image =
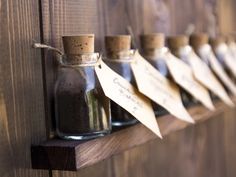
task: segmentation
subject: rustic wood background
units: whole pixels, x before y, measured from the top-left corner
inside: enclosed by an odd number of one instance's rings
[[[51,52],[32,49],[31,44],[35,41],[40,41],[62,49],[60,35],[84,33],[96,33],[96,51],[104,51],[103,37],[108,34],[127,34],[127,25],[132,27],[137,45],[139,47],[138,34],[153,32],[163,32],[168,35],[185,33],[194,25],[196,31],[204,31],[213,36],[219,33],[228,33],[236,30],[235,17],[236,2],[232,0],[121,0],[85,0],[0,0],[0,111],[0,177],[87,177],[91,176],[116,177],[134,176],[139,177],[151,176],[180,177],[206,177],[210,176],[219,177],[236,177],[235,165],[236,161],[236,129],[235,110],[229,109],[217,117],[199,125],[185,129],[169,136],[162,141],[156,140],[120,154],[88,168],[83,169],[77,172],[69,172],[32,170],[30,166],[30,145],[41,141],[53,135],[53,131],[52,90],[55,79],[56,68],[55,55]]]
[[[0,177],[49,177],[49,171],[31,170],[30,149],[30,145],[46,139],[45,117],[42,70],[41,54],[39,50],[33,50],[31,47],[33,40],[40,41],[39,5],[38,1],[26,0],[1,0],[0,3],[0,84]]]

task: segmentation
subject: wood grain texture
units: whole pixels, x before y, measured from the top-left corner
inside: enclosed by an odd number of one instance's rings
[[[90,175],[97,176],[103,175],[102,176],[126,177],[133,176],[142,177],[151,176],[170,177],[174,176],[179,177],[206,177],[210,176],[223,177],[234,177],[236,173],[234,165],[235,159],[234,152],[230,151],[231,147],[225,147],[225,141],[230,142],[230,146],[232,146],[232,151],[236,144],[235,139],[235,130],[230,128],[236,123],[234,116],[229,119],[228,115],[228,111],[235,113],[235,110],[231,109],[227,109],[227,112],[220,114],[213,119],[209,119],[193,127],[191,126],[187,128],[169,135],[163,140],[156,139],[130,150],[114,156],[113,157],[95,165],[82,169],[77,172],[64,172],[54,171],[53,176],[58,177],[74,177],[78,176],[82,177],[86,177]]]
[[[42,12],[42,22],[43,38],[43,42],[49,45],[51,45],[63,51],[61,36],[66,35],[75,35],[89,33],[94,33],[96,36],[96,51],[101,51],[103,42],[100,41],[104,38],[99,37],[104,31],[102,27],[103,25],[102,17],[97,14],[102,14],[100,1],[92,0],[81,1],[75,0],[41,0]],[[54,131],[54,126],[55,122],[53,118],[54,116],[54,103],[53,96],[54,86],[56,78],[57,69],[56,54],[50,51],[45,51],[43,64],[44,66],[44,73],[46,92],[47,103],[46,104],[47,114],[46,114],[48,122],[47,128],[53,137]]]
[[[222,34],[226,34],[234,32],[235,34],[236,29],[235,20],[236,14],[235,10],[236,6],[236,2],[232,0],[218,0],[217,9],[218,13],[218,17],[219,21],[218,20],[219,26],[218,32]]]
[[[204,18],[210,8],[215,10],[215,4],[210,1],[216,2],[213,0],[196,0],[192,1],[186,0],[121,0],[117,1],[111,0],[99,0],[101,1],[91,0],[86,1],[78,0],[72,0],[68,1],[64,0],[41,0],[42,14],[43,42],[63,50],[61,38],[62,35],[77,35],[83,33],[94,33],[96,38],[95,48],[104,54],[104,36],[106,35],[127,34],[127,27],[131,26],[134,36],[135,46],[132,47],[140,48],[139,35],[145,33],[162,32],[168,35],[185,33],[190,24],[195,25],[195,31],[213,31],[216,29],[212,25],[208,26],[209,19]],[[45,86],[46,90],[45,93],[47,101],[46,103],[47,129],[51,134],[52,138],[54,135],[55,122],[54,117],[54,102],[53,98],[54,84],[56,79],[57,65],[55,53],[48,51],[44,51],[44,61],[43,59]]]
[[[158,138],[152,132],[142,125],[138,124],[129,128],[116,132],[104,137],[84,142],[78,141],[65,141],[56,139],[52,140],[46,142],[32,147],[32,164],[33,168],[40,169],[63,170],[75,171],[85,167],[90,166],[102,160],[106,159],[115,154],[117,154],[134,147],[145,143],[149,141]],[[159,126],[164,137],[171,133],[184,128],[191,125],[187,123],[179,120],[170,115],[166,115],[157,119]],[[216,105],[216,110],[212,112],[199,105],[188,110],[196,122],[200,122],[210,118],[213,118],[218,115],[223,113],[226,105],[219,101]]]
[[[61,48],[60,36],[66,33],[96,33],[96,49],[104,51],[103,37],[107,34],[121,34],[126,33],[127,24],[131,26],[134,32],[136,41],[139,47],[139,34],[153,32],[163,32],[168,35],[184,33],[189,24],[194,24],[197,31],[202,31],[209,32],[213,37],[217,32],[217,24],[221,25],[220,29],[229,29],[229,27],[222,27],[225,23],[218,23],[218,2],[222,3],[221,17],[224,17],[226,3],[234,0],[195,0],[191,1],[185,0],[121,0],[117,1],[113,0],[101,0],[97,1],[93,0],[86,1],[78,0],[72,0],[68,1],[64,0],[42,0],[43,40],[46,43]],[[193,147],[196,143],[200,143],[197,153],[189,150],[189,153],[194,153],[196,158],[192,164],[188,166],[195,165],[195,160],[199,159],[206,160],[202,154],[206,154],[208,148],[213,149],[212,145],[203,146],[201,136],[208,137],[204,133],[212,121],[206,125],[200,124],[203,128],[194,129],[194,133],[190,134],[190,139],[194,136],[194,140],[185,142],[183,136],[187,137],[189,132],[167,136],[175,137],[164,143],[155,140],[153,143],[138,147],[95,165],[75,172],[67,172],[53,171],[53,176],[62,177],[113,176],[156,176],[159,174],[172,176],[175,172],[180,175],[183,168],[180,163],[175,167],[176,162],[169,168],[165,168],[161,161],[165,161],[165,165],[169,164],[173,161],[170,155],[175,156],[175,148],[181,148],[185,143],[187,147]],[[227,112],[218,119],[224,119],[224,127],[221,121],[217,121],[218,128],[222,130],[227,138],[225,138],[227,145],[222,153],[226,153],[227,165],[227,176],[235,177],[235,172],[233,166],[235,159],[232,153],[234,145],[234,118],[226,119]],[[47,93],[47,105],[48,118],[53,117],[53,112],[51,113],[53,106],[53,98],[52,100],[53,87],[56,76],[56,69],[55,56],[50,52],[45,52],[45,58],[44,62],[45,68],[45,74]],[[198,174],[194,174],[195,176],[204,175],[211,170],[204,168],[199,164],[196,171],[192,169],[185,174],[195,173],[198,169]],[[162,147],[159,153],[155,156],[152,148],[157,149]],[[178,156],[178,163],[182,161],[183,154]],[[47,129],[51,129],[51,122],[50,120]],[[187,163],[192,157],[186,156]],[[160,164],[161,169],[156,167],[156,164]],[[225,110],[232,113],[231,116],[234,114],[232,110]],[[210,131],[214,132],[217,128],[212,128]],[[213,139],[217,139],[212,132]],[[147,151],[151,152],[146,156]],[[144,164],[151,164],[151,167]],[[220,138],[222,144],[222,135]],[[201,173],[201,170],[207,170]],[[230,30],[232,25],[230,24]]]
[[[195,126],[191,126],[166,136],[163,141],[156,139],[137,147],[116,155],[111,158],[87,168],[82,169],[77,172],[65,172],[53,171],[53,177],[86,177],[90,175],[94,176],[115,177],[128,177],[132,176],[143,177],[149,176],[172,177],[172,176],[179,177],[207,177],[211,176],[222,177],[234,177],[236,173],[234,163],[236,159],[235,154],[233,150],[236,144],[235,137],[235,126],[236,122],[235,117],[235,109],[227,108],[224,112],[219,114],[212,119],[208,119],[202,123],[198,124]]]
[[[226,176],[225,169],[223,165],[224,163],[224,155],[222,142],[222,136],[215,137],[215,132],[222,123],[222,114],[220,114],[214,119],[209,119],[205,122],[197,125],[193,127],[189,127],[185,129],[168,136],[162,141],[155,140],[144,145],[128,151],[121,155],[113,156],[113,162],[116,170],[115,171],[116,177],[121,177],[136,176],[140,177],[151,176],[170,177],[174,176],[179,177],[194,177],[221,176]],[[218,151],[218,155],[214,153]],[[123,165],[124,161],[126,165]]]
[[[33,40],[40,40],[39,16],[38,1],[24,0],[0,0],[0,17],[1,21],[0,26],[0,87],[0,177],[48,177],[48,171],[36,170],[31,169],[30,147],[32,143],[36,143],[45,140],[45,126],[43,89],[42,78],[41,53],[31,48]]]

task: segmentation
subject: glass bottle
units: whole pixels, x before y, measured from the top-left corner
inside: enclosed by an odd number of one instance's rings
[[[106,135],[106,134],[110,133],[111,129],[110,106],[109,99],[105,96],[95,73],[95,66],[99,58],[99,54],[94,52],[94,35],[83,35],[79,36],[66,36],[62,37],[65,53],[59,66],[59,70],[57,80],[55,86],[55,101],[56,123],[56,128],[58,136],[64,139],[70,139],[81,140],[90,139]]]
[[[231,55],[234,59],[235,61],[236,59],[236,45],[235,36],[233,35],[227,35],[226,38],[226,42],[229,49]]]
[[[195,52],[199,57],[201,59],[207,64],[210,69],[210,66],[211,68],[210,63],[207,58],[201,55],[200,53],[200,49],[204,47],[206,45],[208,45],[209,39],[208,35],[204,33],[195,33],[190,36],[190,38],[189,42],[191,46]],[[215,93],[210,92],[210,95],[213,100],[217,100],[220,98],[214,94]],[[221,84],[222,84],[221,80],[219,79],[217,75],[213,72],[214,75]]]
[[[234,78],[233,74],[227,66],[225,60],[225,56],[229,54],[228,52],[229,52],[227,45],[226,45],[224,37],[220,36],[219,36],[215,38],[210,38],[209,42],[210,44],[211,45],[216,57],[222,66],[229,77],[233,80],[234,80]]]
[[[132,72],[130,63],[132,60],[132,54],[131,56],[132,51],[130,50],[131,42],[131,37],[128,35],[118,35],[116,36],[106,36],[105,39],[106,54],[107,58],[105,59],[105,63],[112,69],[128,81],[133,85],[136,86],[135,80],[134,76]],[[112,125],[115,127],[121,127],[132,125],[138,122],[136,118],[134,118],[131,114],[111,100],[111,109]]]
[[[188,46],[189,42],[189,38],[187,36],[183,35],[178,35],[176,36],[171,36],[167,38],[167,43],[169,48],[172,53],[173,54],[178,58],[185,62],[185,63],[189,65],[188,60],[188,56],[186,55],[182,55],[181,49]],[[183,102],[184,106],[188,107],[194,105],[198,103],[198,101],[189,93],[183,89],[181,89],[181,95]]]
[[[227,35],[226,38],[226,43],[228,50],[228,54],[232,57],[234,62],[236,63],[236,44],[235,39],[233,35]],[[234,80],[233,78],[234,83],[236,83],[236,79],[235,74],[233,75],[232,73]]]
[[[195,52],[200,58],[201,59],[210,67],[210,63],[209,63],[208,59],[202,56],[201,57],[200,51],[199,53],[200,48],[204,47],[204,45],[208,45],[209,39],[208,35],[204,33],[194,33],[196,34],[192,34],[190,37],[190,38],[189,42],[191,46]]]
[[[142,52],[143,57],[154,67],[164,76],[169,79],[171,79],[170,74],[168,71],[167,65],[166,65],[164,57],[165,50],[164,46],[165,40],[164,34],[160,33],[152,33],[150,34],[145,34],[140,36],[140,40],[141,44]],[[152,106],[156,116],[160,116],[166,114],[167,112],[163,107],[159,105],[152,101]]]

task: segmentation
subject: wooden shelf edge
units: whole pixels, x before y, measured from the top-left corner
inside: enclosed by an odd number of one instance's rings
[[[111,156],[147,142],[158,137],[141,124],[138,124],[133,126],[116,132],[101,138],[96,139],[84,142],[74,141],[70,141],[55,139],[49,140],[40,144],[36,145],[32,145],[31,150],[31,160],[33,169],[43,169],[72,171],[76,171],[81,168],[85,167],[90,166]],[[203,121],[207,119],[216,117],[216,115],[223,113],[225,108],[228,107],[220,101],[215,101],[215,107],[216,107],[215,111],[210,111],[200,105],[194,106],[188,110],[196,122],[197,123]],[[157,120],[160,127],[162,133],[164,137],[171,133],[182,129],[192,124],[190,124],[177,119],[173,116],[168,114],[158,118]]]

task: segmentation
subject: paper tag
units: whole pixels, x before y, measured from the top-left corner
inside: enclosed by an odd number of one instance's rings
[[[235,58],[236,61],[236,43],[234,42],[230,42],[228,46],[231,54],[233,58]]]
[[[234,76],[235,78],[236,76],[236,60],[229,54],[231,53],[226,53],[224,57],[224,59],[225,63],[228,68],[229,70],[230,68],[230,70]]]
[[[148,99],[143,95],[126,80],[107,66],[102,60],[100,64],[100,65],[95,67],[95,70],[101,85],[106,96],[108,97],[115,102],[120,106],[126,110],[136,118],[144,125],[152,131],[161,138],[162,138],[159,127],[156,120],[151,104],[149,99]]]
[[[220,55],[221,57],[222,55],[222,58],[226,66],[236,78],[236,59],[235,61],[230,52],[230,50],[227,45],[223,43],[224,44],[220,44],[216,49],[216,53]]]
[[[163,107],[173,115],[178,118],[185,121],[192,123],[194,123],[194,121],[183,106],[179,91],[177,85],[170,81],[166,78],[147,61],[140,55],[138,51],[136,51],[134,57],[135,62],[132,62],[131,65],[139,91],[151,99],[155,102]]]
[[[167,66],[172,76],[176,82],[177,83],[187,91],[194,97],[198,100],[206,107],[211,110],[214,110],[214,107],[209,94],[207,90],[198,82],[195,79],[193,75],[193,73],[190,66],[189,66],[185,63],[179,59],[169,52],[166,55],[166,60]]]
[[[228,76],[222,67],[219,62],[216,58],[211,49],[209,52],[210,53],[201,52],[203,56],[207,57],[207,58],[210,63],[211,67],[216,74],[221,80],[230,91],[235,95],[236,95],[236,87],[235,85]]]
[[[194,52],[195,51],[191,51],[188,62],[189,62],[192,68],[195,78],[207,88],[220,98],[223,101],[230,106],[232,106],[234,105],[232,101],[230,99],[228,95],[225,90],[221,84],[204,61],[201,60]]]

